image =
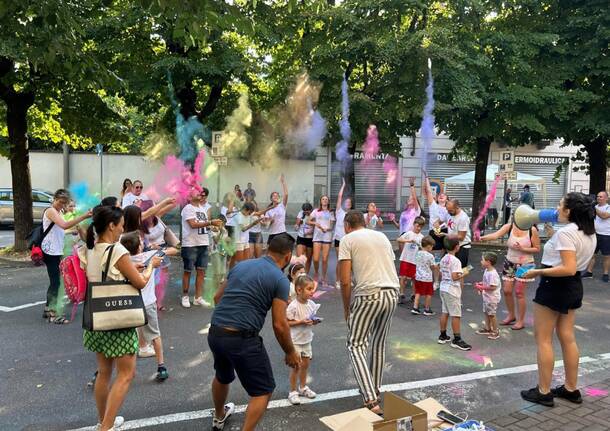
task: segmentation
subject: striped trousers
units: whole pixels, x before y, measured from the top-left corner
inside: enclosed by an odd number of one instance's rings
[[[377,400],[380,394],[385,358],[385,345],[391,324],[391,320],[396,309],[398,300],[398,293],[396,289],[384,289],[377,293],[365,296],[355,296],[351,304],[348,320],[348,330],[347,347],[358,386],[365,402]],[[370,359],[366,360],[369,353],[370,344]]]

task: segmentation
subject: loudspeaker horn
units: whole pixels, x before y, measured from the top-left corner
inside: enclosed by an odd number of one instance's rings
[[[518,228],[522,230],[529,230],[534,224],[551,222],[555,224],[558,220],[558,211],[555,209],[548,209],[534,210],[528,205],[522,203],[515,211],[513,217],[513,221]]]

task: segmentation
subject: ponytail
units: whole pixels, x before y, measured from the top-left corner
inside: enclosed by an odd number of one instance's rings
[[[87,229],[86,238],[86,245],[88,249],[93,249],[95,241],[95,239],[94,226],[92,222],[88,227]]]

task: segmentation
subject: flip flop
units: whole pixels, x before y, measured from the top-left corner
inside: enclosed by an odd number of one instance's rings
[[[520,327],[515,327],[513,324],[510,329],[514,331],[516,331],[521,330],[525,328],[525,325]]]
[[[57,317],[53,317],[49,318],[49,322],[52,323],[60,325],[67,324],[68,324],[71,322],[63,316],[55,316]]]
[[[508,326],[514,324],[516,321],[516,319],[513,319],[509,321],[501,321],[500,324],[502,326]]]

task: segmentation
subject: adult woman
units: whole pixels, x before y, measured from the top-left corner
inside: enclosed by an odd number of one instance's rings
[[[343,202],[343,197],[346,184],[344,178],[338,195],[335,214],[335,224],[334,245],[338,263],[339,259],[339,247],[341,239],[345,236],[344,221],[346,213],[352,209],[352,199],[348,197]],[[337,262],[336,269],[336,288],[340,290],[339,273],[339,266]]]
[[[102,431],[114,430],[115,418],[127,394],[131,382],[135,374],[136,356],[138,349],[138,341],[136,329],[102,331],[92,331],[84,330],[83,343],[86,349],[96,353],[98,372],[94,388],[99,420],[98,429]],[[93,213],[93,221],[87,231],[86,247],[82,247],[79,251],[81,265],[85,271],[89,282],[99,282],[102,278],[102,272],[109,258],[110,264],[107,278],[111,280],[128,280],[136,289],[143,289],[151,275],[153,267],[158,267],[160,258],[152,258],[152,264],[141,275],[130,259],[129,253],[118,241],[124,227],[123,212],[120,208],[107,206],[97,206]],[[117,376],[111,387],[110,381],[115,364],[117,371]]]
[[[538,377],[538,386],[521,392],[521,396],[526,400],[548,406],[554,406],[553,397],[559,397],[575,403],[582,403],[582,397],[577,388],[579,353],[574,334],[575,311],[582,306],[583,288],[579,272],[585,270],[595,250],[596,242],[594,223],[595,213],[592,201],[582,193],[567,193],[558,206],[559,222],[568,224],[555,232],[551,239],[545,244],[542,259],[542,268],[529,270],[523,277],[527,278],[542,277],[534,298],[534,324],[537,347]],[[565,374],[565,385],[550,389],[554,366],[553,335],[555,331],[561,344]]]
[[[132,181],[128,178],[125,178],[123,182],[122,189],[120,193],[119,200],[121,203],[121,207],[122,205],[122,201],[124,196],[127,194],[132,192],[133,185]]]
[[[524,320],[526,312],[526,291],[527,283],[534,280],[515,276],[517,270],[524,265],[533,265],[535,254],[540,252],[540,241],[538,229],[534,226],[527,231],[520,230],[514,223],[509,223],[502,226],[498,231],[481,237],[480,241],[487,241],[501,238],[505,235],[508,235],[507,246],[508,247],[502,270],[503,288],[505,301],[508,311],[508,316],[499,324],[504,325],[512,325],[511,330],[519,330],[524,328]],[[515,312],[515,301],[513,295],[514,290],[517,302],[517,315]]]
[[[314,227],[313,242],[313,252],[314,280],[318,281],[319,270],[320,254],[322,258],[321,279],[322,286],[327,285],[328,259],[333,236],[333,224],[335,219],[330,207],[330,199],[326,194],[320,197],[318,208],[312,212],[308,223]]]
[[[243,194],[239,185],[237,183],[234,188],[234,193],[236,197],[238,200],[243,202],[244,200]]]
[[[223,201],[223,205],[220,210],[221,214],[225,217],[227,221],[225,226],[230,237],[234,242],[236,238],[235,225],[235,218],[240,211],[236,196],[233,192],[229,192],[224,195]]]
[[[261,223],[257,223],[250,229],[248,233],[249,239],[249,258],[258,258],[262,256],[263,252],[263,243]],[[249,200],[255,207],[255,214],[259,214],[259,210],[258,205],[255,200]],[[258,215],[260,216],[254,215],[255,219],[259,219],[264,220],[264,215]]]
[[[314,227],[309,223],[313,209],[311,203],[307,202],[302,205],[301,211],[298,213],[295,225],[295,230],[297,230],[296,253],[298,257],[304,255],[306,256],[305,267],[306,274],[308,274],[311,267],[311,261],[313,253],[313,243]]]
[[[286,232],[285,220],[286,216],[286,206],[288,202],[288,188],[285,179],[284,174],[281,174],[280,179],[283,191],[283,196],[280,200],[280,194],[277,192],[272,192],[270,196],[271,204],[273,208],[268,211],[266,217],[269,221],[269,234],[267,244],[277,235]]]
[[[143,224],[143,220],[156,216],[161,216],[165,214],[173,208],[176,202],[174,198],[166,198],[158,204],[149,207],[146,203],[142,203],[143,207],[136,205],[129,205],[124,208],[125,232],[140,231],[142,240],[146,239],[146,235],[150,233],[147,225]],[[146,248],[150,245],[145,241],[144,242]]]
[[[77,217],[73,217],[70,221],[65,220],[62,213],[69,204],[71,199],[68,191],[64,189],[59,189],[55,192],[52,205],[43,212],[42,223],[43,231],[46,231],[53,222],[53,225],[44,238],[41,244],[41,248],[49,279],[49,283],[43,317],[53,323],[60,324],[70,323],[65,317],[60,315],[62,308],[61,298],[58,298],[58,292],[60,284],[60,271],[59,267],[64,251],[65,230],[72,228],[91,216],[91,212],[89,211]]]
[[[377,230],[382,230],[383,226],[383,221],[380,216],[377,215],[377,208],[375,202],[370,202],[367,207],[367,211],[364,216],[365,222],[365,227],[370,229]]]

